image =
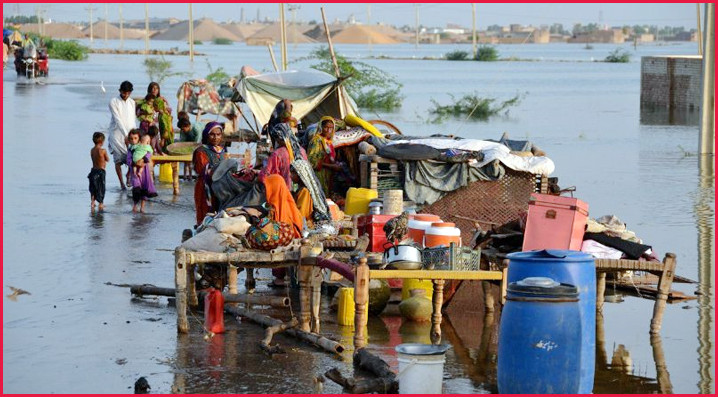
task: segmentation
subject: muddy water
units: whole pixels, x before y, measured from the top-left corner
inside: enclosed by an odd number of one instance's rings
[[[108,125],[107,104],[122,79],[132,80],[140,96],[148,82],[139,56],[95,55],[83,63],[52,61],[50,78],[44,86],[23,84],[7,69],[3,76],[3,286],[6,295],[12,286],[31,292],[3,302],[3,391],[7,393],[125,393],[139,376],[146,376],[154,392],[223,393],[340,393],[337,384],[314,382],[315,375],[336,366],[346,375],[353,374],[348,356],[338,359],[286,337],[275,338],[289,353],[269,359],[255,345],[264,332],[257,325],[227,320],[228,332],[207,342],[202,336],[199,318],[191,318],[192,333],[177,336],[174,310],[165,298],[132,300],[128,289],[112,285],[145,283],[170,287],[173,282],[172,252],[183,230],[194,222],[190,184],[182,183],[182,194],[175,199],[168,184],[159,184],[159,197],[150,203],[147,214],[131,214],[131,200],[120,190],[115,174],[108,172],[107,210],[91,214],[86,176],[90,167],[91,133]],[[696,44],[686,45],[639,47],[630,64],[614,65],[586,62],[552,62],[556,60],[588,61],[602,58],[615,47],[597,45],[593,51],[565,45],[499,47],[501,54],[545,61],[481,64],[466,62],[366,60],[396,75],[404,85],[405,104],[400,112],[378,115],[393,122],[406,133],[425,135],[438,132],[497,139],[505,130],[514,138],[529,138],[551,155],[562,187],[577,185],[576,196],[589,203],[592,216],[615,214],[660,254],[675,252],[678,258],[677,273],[701,283],[673,285],[691,296],[698,290],[700,299],[667,305],[661,338],[648,338],[653,301],[625,295],[605,305],[598,346],[596,392],[625,393],[708,393],[714,391],[714,177],[711,171],[700,174],[695,116],[639,115],[640,55],[663,53],[689,54]],[[443,327],[445,341],[452,344],[445,368],[445,393],[496,393],[496,318],[448,318]],[[450,94],[472,93],[505,98],[524,92],[526,98],[506,115],[478,124],[456,120],[437,126],[425,122],[430,97],[445,102]],[[403,341],[426,341],[427,327],[403,323],[396,314],[369,319],[370,348],[396,367],[392,346]],[[197,49],[208,54],[211,65],[236,73],[243,64],[270,69],[266,48],[204,45]],[[350,56],[389,55],[438,55],[455,49],[451,46],[414,48],[345,46],[338,49]],[[324,306],[324,333],[351,346],[351,332],[336,325],[334,315]],[[209,68],[202,58],[192,66],[184,58],[171,58],[175,70],[204,76]],[[162,86],[164,95],[172,99],[182,77],[169,78]],[[265,287],[269,273],[260,273],[258,294],[284,294]],[[611,363],[615,352],[622,352],[627,368]],[[290,56],[307,54],[311,47],[301,46]],[[167,48],[180,43],[156,43]]]

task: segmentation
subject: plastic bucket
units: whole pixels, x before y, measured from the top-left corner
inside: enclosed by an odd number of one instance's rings
[[[445,352],[451,347],[448,345],[436,345],[412,343],[405,343],[394,347],[398,354],[399,370],[397,377],[399,381],[399,394],[442,394],[443,372],[445,358]]]
[[[509,284],[507,291],[507,300],[502,313],[499,331],[497,372],[497,383],[499,394],[545,394],[549,393],[574,394],[578,392],[580,379],[581,330],[578,293],[575,286],[568,284],[560,284],[552,279],[541,277],[531,277]]]
[[[592,256],[583,252],[567,250],[542,250],[512,253],[507,256],[510,261],[508,268],[507,283],[515,282],[528,277],[548,277],[558,282],[574,285],[578,289],[580,320],[582,332],[580,363],[581,375],[580,385],[578,393],[587,394],[592,393],[595,373],[595,336],[596,296],[596,276],[595,263]]]

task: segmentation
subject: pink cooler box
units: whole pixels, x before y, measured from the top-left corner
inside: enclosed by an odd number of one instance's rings
[[[527,251],[542,249],[555,249],[580,251],[588,215],[588,205],[583,201],[573,198],[542,194],[532,193],[530,198],[528,214],[522,250]]]

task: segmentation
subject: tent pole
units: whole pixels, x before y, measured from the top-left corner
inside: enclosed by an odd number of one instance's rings
[[[336,79],[341,79],[339,68],[331,39],[330,33],[325,14],[324,7],[320,7],[326,35],[327,37],[328,45],[331,58],[334,67]],[[345,110],[347,107],[345,103],[345,99],[342,93],[341,87],[338,87],[338,93],[340,100],[340,117],[344,117]],[[341,82],[338,83],[341,84]]]
[[[275,72],[279,72],[278,66],[276,62],[275,56],[273,52],[272,45],[269,43],[267,43],[267,48],[268,48],[272,63]]]

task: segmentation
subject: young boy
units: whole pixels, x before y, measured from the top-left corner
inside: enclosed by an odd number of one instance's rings
[[[105,181],[106,173],[105,171],[106,163],[110,160],[107,151],[102,147],[105,140],[104,134],[100,132],[94,132],[92,139],[95,145],[90,152],[93,165],[88,177],[89,181],[89,189],[91,196],[91,207],[94,211],[96,200],[99,204],[99,208],[100,210],[104,209]]]

